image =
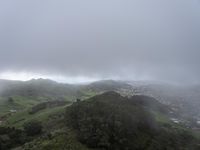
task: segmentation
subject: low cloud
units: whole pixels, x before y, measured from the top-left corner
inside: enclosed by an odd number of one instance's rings
[[[22,0],[16,1],[0,1],[0,73],[11,72],[32,72],[36,74],[50,75],[54,76],[94,78],[102,79],[109,78],[113,78],[127,80],[156,80],[181,83],[200,83],[199,57],[200,53],[200,2],[197,0],[162,0],[154,0],[150,1],[146,0],[135,0],[131,1],[113,0],[105,0],[97,1],[87,0],[83,1],[79,0],[75,1],[67,0],[54,1],[48,0],[38,0],[30,1]]]

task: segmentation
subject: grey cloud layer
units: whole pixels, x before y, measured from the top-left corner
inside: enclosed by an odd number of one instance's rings
[[[68,76],[89,76],[110,77],[117,76],[123,79],[145,79],[184,82],[200,82],[200,58],[200,0],[150,0],[103,0],[99,1],[93,0],[29,0],[7,1],[5,0],[0,2],[0,72],[8,70],[19,71],[28,71],[67,75]]]

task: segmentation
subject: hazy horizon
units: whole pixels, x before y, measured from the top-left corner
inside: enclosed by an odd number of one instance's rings
[[[47,0],[42,1],[38,0],[30,1],[22,0],[12,1],[0,1],[0,78],[16,80],[28,80],[32,78],[47,78],[58,81],[79,83],[105,79],[130,80],[149,80],[180,84],[200,84],[200,58],[200,0],[162,0],[154,0],[150,1],[146,0],[134,0],[130,1],[112,0],[107,1],[105,0],[97,1],[87,0],[83,1],[79,0],[76,1],[66,0],[55,1]]]

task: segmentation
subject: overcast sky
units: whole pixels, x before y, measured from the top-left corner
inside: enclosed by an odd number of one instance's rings
[[[0,77],[22,79],[29,77],[49,77],[64,81],[80,81],[86,81],[98,79],[107,79],[109,78],[127,80],[155,80],[182,83],[200,83],[200,0],[0,0]]]

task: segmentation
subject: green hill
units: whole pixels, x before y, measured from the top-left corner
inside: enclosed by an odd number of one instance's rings
[[[163,149],[172,150],[198,150],[199,140],[195,138],[191,131],[183,126],[170,121],[168,114],[169,109],[164,105],[160,103],[152,97],[142,96],[124,97],[115,92],[107,92],[82,101],[75,102],[71,105],[67,105],[63,107],[48,108],[35,113],[36,114],[28,114],[28,112],[23,112],[26,114],[17,114],[12,119],[12,116],[8,122],[18,128],[18,127],[23,134],[23,124],[32,120],[37,120],[41,122],[43,127],[43,132],[40,134],[33,137],[28,137],[29,140],[14,150],[62,150],[120,150],[165,150]],[[18,118],[24,116],[26,121],[22,121],[21,123],[14,123],[16,118]]]

